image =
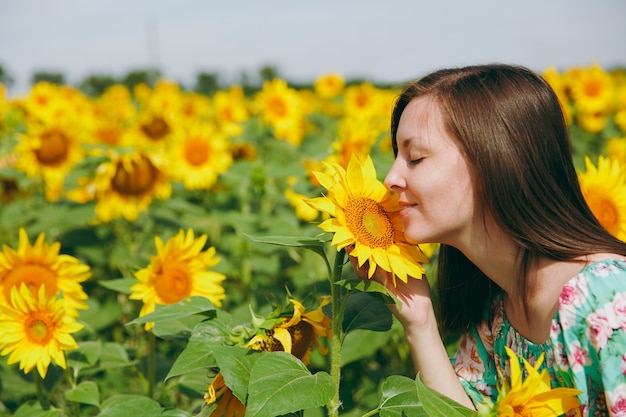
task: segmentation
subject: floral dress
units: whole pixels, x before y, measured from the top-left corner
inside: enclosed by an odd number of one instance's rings
[[[545,360],[541,369],[547,367],[553,387],[574,387],[582,392],[579,396],[583,416],[626,416],[626,261],[612,259],[601,261],[587,265],[565,284],[559,298],[557,311],[553,319],[549,340],[542,344],[536,344],[526,339],[508,322],[503,306],[503,292],[498,293],[489,303],[484,315],[484,320],[469,333],[461,337],[458,351],[452,359],[452,363],[467,393],[476,403],[484,395],[495,401],[497,396],[496,385],[498,370],[509,380],[510,368],[504,347],[507,346],[534,365],[541,354],[545,352]]]

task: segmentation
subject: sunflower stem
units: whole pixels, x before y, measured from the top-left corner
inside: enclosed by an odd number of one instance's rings
[[[36,370],[34,373],[34,379],[36,390],[37,397],[43,410],[47,410],[50,408],[50,404],[44,394],[43,379]]]
[[[155,385],[156,377],[156,338],[153,331],[148,332],[149,351],[147,375],[148,383],[148,390],[147,394],[149,398],[153,397]]]
[[[66,365],[65,370],[64,368],[64,373],[69,390],[70,389],[72,389],[76,387],[75,381],[73,377],[69,366]],[[72,404],[72,415],[76,417],[80,417],[80,410],[79,405],[78,403],[74,401],[70,401]],[[65,352],[63,352],[63,353],[66,357]],[[67,362],[67,357],[66,359],[66,364]]]
[[[345,250],[341,249],[336,256],[334,265],[332,270],[330,288],[331,295],[332,315],[331,363],[330,373],[336,388],[333,396],[328,405],[329,417],[336,417],[339,415],[340,401],[339,390],[341,365],[340,367],[341,353],[342,327],[342,312],[343,308],[342,303],[342,291],[340,286],[336,284],[341,278],[344,262]]]

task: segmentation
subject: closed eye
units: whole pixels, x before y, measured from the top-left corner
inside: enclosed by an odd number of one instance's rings
[[[424,157],[422,157],[415,159],[411,159],[410,162],[411,165],[416,165],[420,163],[420,162],[424,160]]]

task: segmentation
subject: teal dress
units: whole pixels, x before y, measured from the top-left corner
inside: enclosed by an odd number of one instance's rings
[[[510,368],[504,347],[507,346],[534,365],[541,354],[545,352],[545,359],[541,369],[547,368],[551,379],[552,387],[574,387],[582,392],[579,396],[582,416],[626,416],[626,261],[612,259],[601,261],[587,265],[565,284],[559,298],[557,311],[553,319],[549,340],[542,344],[536,344],[524,338],[508,321],[503,306],[503,292],[498,293],[488,304],[482,322],[461,338],[458,351],[452,359],[452,363],[467,393],[474,402],[480,400],[481,396],[496,400],[497,394],[496,385],[498,370],[509,380]]]

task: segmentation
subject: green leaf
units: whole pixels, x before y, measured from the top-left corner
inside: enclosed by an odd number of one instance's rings
[[[176,340],[188,340],[190,337],[193,329],[197,324],[206,320],[206,317],[199,315],[189,316],[180,318],[156,322],[152,330],[155,336],[163,339]]]
[[[337,281],[336,284],[344,287],[351,291],[356,290],[364,292],[376,294],[387,304],[397,304],[398,302],[396,297],[383,285],[376,281],[367,279],[354,278],[350,279],[346,279]]]
[[[333,396],[335,389],[335,385],[330,375],[324,372],[319,372],[313,375],[299,359],[287,352],[272,352],[259,358],[253,366],[250,378],[246,417],[271,417],[283,415],[310,408],[324,406]]]
[[[44,412],[39,402],[36,402],[31,404],[22,404],[16,411],[12,416],[15,417],[64,417],[67,415],[60,410],[51,409]]]
[[[120,279],[104,280],[99,280],[98,284],[106,288],[125,294],[131,294],[132,292],[130,288],[135,284],[139,282],[136,278],[121,278]]]
[[[341,365],[343,366],[347,364],[361,359],[373,357],[377,350],[388,344],[391,337],[391,332],[375,332],[368,330],[364,330],[358,329],[347,334],[341,346]]]
[[[190,417],[193,415],[192,414],[186,411],[178,409],[172,409],[164,411],[162,413],[157,416],[161,417]]]
[[[141,317],[136,318],[127,324],[142,324],[150,322],[156,322],[166,320],[170,320],[189,316],[196,314],[204,313],[208,311],[214,313],[216,309],[210,301],[206,297],[198,296],[191,296],[182,301],[172,304],[164,306],[158,306],[155,311]]]
[[[244,233],[243,235],[254,242],[271,244],[280,246],[295,247],[302,247],[313,251],[317,253],[325,259],[326,259],[325,247],[324,242],[314,238],[291,236],[265,236],[261,237],[249,235]]]
[[[347,302],[342,323],[343,330],[347,333],[353,330],[360,329],[384,332],[391,328],[393,320],[392,314],[388,306],[378,298],[368,293],[358,291],[351,294]]]
[[[100,364],[99,364],[102,369],[109,369],[123,367],[131,365],[127,352],[123,346],[117,343],[112,342],[108,342],[103,344],[100,358]]]
[[[418,373],[415,380],[415,385],[419,396],[429,416],[438,417],[465,417],[476,416],[476,411],[468,408],[458,403],[444,395],[428,387],[423,384]]]
[[[160,415],[162,411],[162,408],[158,402],[147,397],[136,395],[128,395],[123,394],[110,397],[102,403],[101,411],[96,417],[118,417],[122,416],[143,417],[152,417]]]
[[[219,368],[224,378],[225,383],[240,401],[245,404],[247,396],[251,370],[255,362],[262,356],[267,354],[267,352],[258,352],[245,348],[233,346],[213,346],[211,348]]]
[[[200,323],[194,327],[188,344],[178,357],[166,377],[166,379],[192,371],[199,368],[216,367],[217,363],[210,345],[223,344],[225,339],[229,336],[229,331],[225,324],[220,320],[217,319],[206,322]]]
[[[404,417],[402,416],[412,417],[429,416],[419,399],[414,380],[403,376],[395,375],[387,378],[383,384],[381,401],[379,407],[379,413],[380,417]]]
[[[93,381],[84,381],[74,388],[67,390],[64,394],[66,399],[70,401],[92,405],[98,407],[100,406],[100,395],[99,390],[97,384]]]
[[[84,342],[80,342],[78,348],[66,352],[67,358],[67,365],[71,368],[78,371],[82,369],[94,366],[100,357],[102,346],[100,341],[86,341]]]

